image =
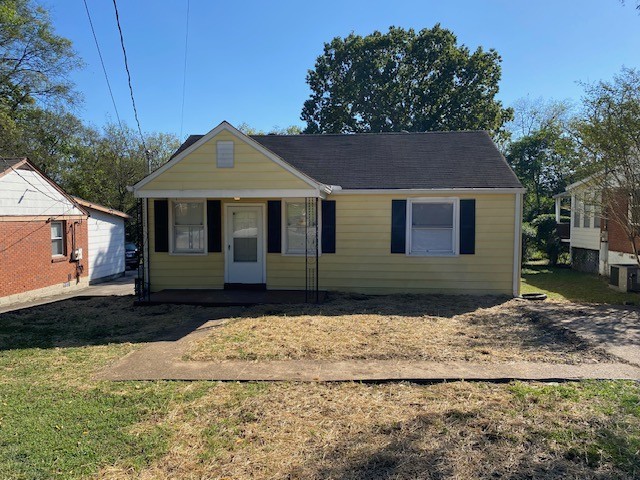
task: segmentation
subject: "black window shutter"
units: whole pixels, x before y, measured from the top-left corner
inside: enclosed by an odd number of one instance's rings
[[[208,252],[222,252],[222,225],[221,204],[221,200],[207,200],[207,234]]]
[[[406,253],[406,200],[392,200],[391,238],[391,253]]]
[[[168,221],[169,223],[168,200],[164,199],[162,200],[154,200],[154,223],[155,245],[155,252],[169,252],[169,228]]]
[[[459,241],[460,247],[460,254],[475,254],[475,226],[476,222],[475,207],[476,202],[475,199],[464,199],[460,201],[460,237]]]
[[[268,238],[267,241],[267,249],[268,253],[281,253],[282,235],[281,225],[282,219],[282,214],[281,201],[277,200],[269,200],[268,205],[267,220],[268,218],[267,233]]]
[[[322,253],[336,253],[336,204],[335,200],[322,200],[321,212],[322,214],[322,242],[321,247]]]

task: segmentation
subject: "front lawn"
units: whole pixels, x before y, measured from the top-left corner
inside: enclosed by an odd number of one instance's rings
[[[149,342],[165,337],[174,327],[193,319],[236,317],[249,309],[215,309],[171,306],[132,308],[130,298],[70,300],[0,316],[0,478],[22,479],[79,478],[290,478],[294,479],[359,478],[637,478],[640,473],[640,386],[633,382],[588,382],[561,384],[518,383],[502,384],[460,382],[426,385],[406,383],[374,384],[163,382],[95,382],[91,376],[109,363]],[[363,314],[356,298],[342,307]],[[457,315],[463,315],[468,306],[461,306]],[[422,307],[415,305],[415,319]]]
[[[522,301],[498,297],[427,295],[358,296],[333,293],[326,302],[318,306],[290,307],[256,307],[244,311],[224,325],[212,330],[209,336],[194,344],[184,359],[191,360],[220,361],[233,359],[248,360],[288,360],[307,359],[340,360],[362,359],[451,361],[456,360],[481,362],[530,361],[557,363],[591,363],[611,360],[604,352],[591,347],[574,335],[535,318],[522,309]]]
[[[593,303],[620,304],[627,302],[640,305],[640,294],[619,292],[608,287],[608,278],[592,274],[579,272],[568,268],[552,267],[544,265],[525,265],[522,270],[522,293],[532,293],[539,292],[547,294],[550,299],[555,300]]]

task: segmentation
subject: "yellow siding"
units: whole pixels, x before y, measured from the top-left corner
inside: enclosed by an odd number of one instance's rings
[[[228,189],[310,189],[309,185],[255,149],[250,145],[228,132],[223,131],[144,186],[140,191],[159,190],[195,190]],[[234,141],[234,168],[216,168],[216,141]]]
[[[183,255],[154,252],[155,239],[154,232],[154,201],[149,198],[149,232],[150,274],[149,274],[152,292],[170,288],[184,289],[189,288],[224,288],[224,258],[222,253],[209,253],[205,255]]]
[[[453,257],[418,257],[390,253],[391,221],[391,200],[404,197],[396,195],[346,195],[332,197],[336,202],[336,253],[320,256],[320,289],[374,293],[411,292],[475,293],[495,293],[512,294],[515,195],[482,195],[476,197],[476,254]],[[269,254],[267,258],[267,287],[273,289],[304,288],[304,258]],[[420,198],[426,195],[413,195]]]
[[[397,292],[489,293],[512,294],[514,233],[515,195],[480,195],[476,197],[476,254],[453,257],[415,257],[390,253],[391,221],[391,200],[405,197],[397,195],[337,195],[330,198],[336,202],[336,254],[325,254],[320,257],[320,278],[319,285],[321,289],[380,294]],[[151,252],[151,275],[152,290],[156,291],[165,288],[221,288],[224,283],[224,260],[222,252],[193,257]],[[267,287],[271,289],[301,289],[305,284],[304,257],[267,254]],[[151,228],[151,246],[153,246],[153,232]],[[267,202],[263,199],[251,202]]]

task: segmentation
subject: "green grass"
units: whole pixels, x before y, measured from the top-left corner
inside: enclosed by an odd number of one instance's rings
[[[344,457],[347,470],[336,473],[333,478],[353,478],[351,459],[359,457],[371,438],[391,450],[371,453],[374,464],[381,458],[410,468],[393,478],[415,478],[416,473],[440,464],[453,471],[471,454],[476,459],[462,468],[459,478],[474,478],[464,473],[483,465],[487,475],[511,472],[510,458],[519,458],[521,463],[540,458],[562,464],[567,477],[636,478],[640,473],[640,384],[632,382],[587,382],[553,385],[519,383],[495,384],[457,382],[432,385],[390,384],[385,385],[182,382],[96,382],[91,377],[101,368],[145,344],[192,315],[215,314],[214,310],[161,307],[154,309],[131,309],[127,299],[95,299],[82,302],[70,301],[0,316],[0,479],[70,479],[102,476],[161,478],[247,478],[247,467],[254,478],[327,478],[323,471]],[[519,472],[527,478],[559,478],[550,473],[525,468]],[[401,448],[407,437],[415,444],[415,450]],[[457,411],[465,412],[461,419],[448,418]],[[451,429],[447,437],[441,429]]]
[[[557,409],[559,402],[563,404],[565,412],[558,411],[559,415],[568,412],[580,405],[589,405],[593,412],[593,421],[588,426],[577,423],[568,428],[566,425],[541,424],[539,430],[531,432],[531,436],[538,436],[552,441],[563,449],[565,458],[585,463],[594,469],[603,464],[609,464],[633,478],[640,474],[640,389],[637,383],[632,382],[598,381],[587,381],[553,386],[519,383],[512,384],[509,389],[522,403],[536,409],[549,411]]]
[[[597,275],[579,272],[566,268],[552,267],[544,265],[526,265],[522,271],[522,293],[530,293],[541,292],[547,294],[550,299],[592,303],[615,304],[622,304],[629,302],[640,305],[640,295],[636,293],[625,293],[616,291],[608,287],[608,279]]]

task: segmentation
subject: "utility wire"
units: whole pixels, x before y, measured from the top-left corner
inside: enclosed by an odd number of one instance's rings
[[[116,0],[113,0],[113,3],[118,31],[119,31],[120,41],[123,53],[124,59],[125,69],[127,74],[129,90],[135,117],[139,134],[141,139],[145,154],[148,154],[146,145],[140,124],[134,96],[127,56],[122,30],[119,19],[119,14]]]
[[[7,159],[2,158],[5,165],[19,176],[22,180],[41,194],[55,202],[64,204],[65,206],[68,202],[58,199],[51,196],[41,190],[28,179],[21,175],[18,170],[8,163]],[[10,238],[15,236],[22,230],[27,227],[30,222],[25,222],[25,224],[15,230],[5,239],[7,242],[6,246],[0,252],[2,253],[31,235],[43,227],[40,227],[34,231],[24,236],[19,238],[15,242],[8,244]],[[51,220],[54,220],[61,216],[63,216],[69,211],[73,210],[76,206],[74,202],[70,202],[71,206],[70,206],[60,214],[51,217]],[[47,211],[55,206],[57,206],[56,203],[52,203],[43,211],[37,215],[35,217],[44,215]]]
[[[38,192],[48,198],[54,201],[62,203],[67,203],[51,196],[48,193],[44,192],[22,175],[20,173],[17,169],[12,166],[14,165],[9,164],[7,159],[2,158],[3,161],[6,167],[10,168],[14,172],[26,183],[33,188]]]
[[[97,49],[103,72],[105,77],[109,92],[115,112],[117,120],[121,130],[123,128],[112,90],[103,58],[94,27],[88,6],[87,1],[83,0],[85,8],[95,43]]]
[[[187,0],[186,21],[185,45],[184,54],[183,82],[182,97],[181,115],[180,130],[180,140],[182,141],[184,118],[185,95],[186,87],[187,58],[188,46],[189,26],[189,22],[190,0]]]

